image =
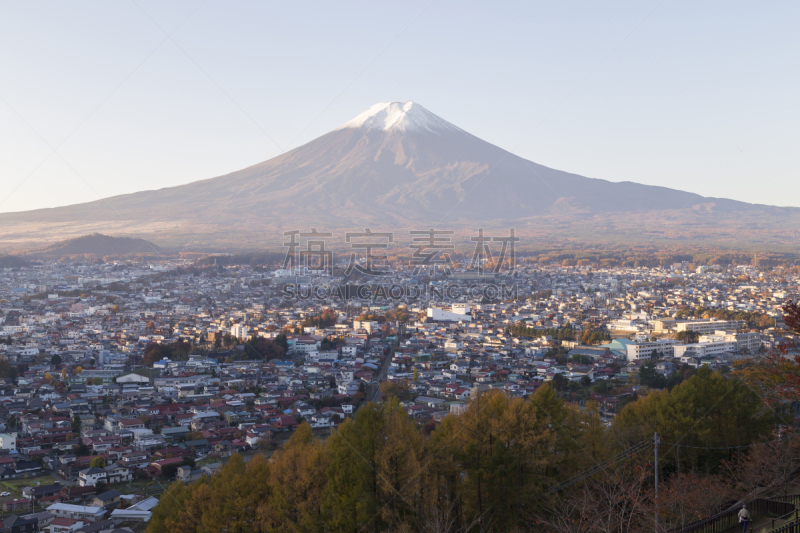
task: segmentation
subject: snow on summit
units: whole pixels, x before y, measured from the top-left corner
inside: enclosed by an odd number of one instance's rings
[[[337,129],[355,128],[372,129],[386,131],[418,131],[423,130],[435,133],[443,131],[460,132],[459,128],[430,112],[418,104],[411,101],[404,102],[377,103]]]

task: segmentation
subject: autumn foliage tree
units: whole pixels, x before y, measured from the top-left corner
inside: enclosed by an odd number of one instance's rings
[[[253,336],[244,345],[244,354],[249,359],[259,359],[267,361],[275,359],[279,359],[285,355],[285,349],[279,344],[273,340]]]
[[[660,525],[667,531],[683,527],[693,522],[718,513],[722,511],[724,506],[736,494],[734,489],[719,475],[702,476],[691,472],[686,472],[670,476],[666,482],[662,484],[659,491],[658,508],[660,519]]]
[[[800,357],[797,353],[798,343],[797,337],[800,337],[800,307],[797,302],[789,301],[783,308],[786,327],[796,338],[778,344],[767,352],[749,360],[737,361],[737,374],[755,389],[763,391],[764,398],[767,403],[774,407],[790,402],[800,401]]]
[[[743,381],[702,368],[693,377],[669,390],[654,392],[628,404],[610,424],[600,417],[600,406],[591,400],[580,408],[565,403],[551,384],[543,384],[527,398],[514,398],[499,390],[488,391],[470,400],[458,414],[445,416],[438,425],[423,431],[394,396],[387,394],[382,403],[366,403],[324,440],[315,437],[308,423],[301,424],[289,440],[268,459],[260,454],[247,463],[236,453],[219,472],[188,485],[176,482],[162,495],[146,531],[153,533],[280,532],[436,532],[523,531],[614,532],[651,530],[658,509],[663,528],[677,527],[717,512],[726,501],[784,489],[780,482],[800,466],[800,451],[775,435],[783,422],[780,411],[765,410],[763,401]],[[555,492],[548,489],[589,470],[644,441],[648,443],[656,430],[663,438],[660,452],[662,483],[658,503],[655,498],[653,448],[644,448]],[[759,444],[774,440],[781,446]]]

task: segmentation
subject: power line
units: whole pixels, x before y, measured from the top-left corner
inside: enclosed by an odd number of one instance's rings
[[[545,495],[549,495],[564,489],[589,477],[606,469],[611,466],[635,455],[639,452],[650,447],[652,443],[649,438],[608,459],[558,484],[551,487],[545,491]]]
[[[769,444],[786,440],[782,438],[783,439],[778,439],[761,443],[753,443],[746,445],[737,446],[721,447],[699,446],[693,446],[680,444],[670,443],[662,441],[663,444],[668,444],[675,447],[689,448],[710,450],[711,449],[718,450],[722,450],[739,449],[768,444]]]

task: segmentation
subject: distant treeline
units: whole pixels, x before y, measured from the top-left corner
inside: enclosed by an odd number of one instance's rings
[[[764,252],[752,253],[723,251],[692,246],[676,251],[672,251],[645,247],[622,249],[572,249],[529,251],[517,251],[518,260],[543,264],[557,263],[566,266],[595,266],[609,268],[620,266],[631,267],[663,267],[678,263],[685,262],[694,266],[724,266],[745,264],[761,267],[791,266],[800,260],[798,254]]]
[[[698,308],[686,308],[678,310],[675,317],[680,319],[691,318],[715,319],[732,321],[733,320],[743,320],[751,327],[765,328],[775,326],[775,319],[766,314],[742,311],[734,311],[723,309],[712,309],[700,307]]]
[[[597,329],[579,331],[569,326],[558,328],[553,328],[539,329],[522,325],[514,325],[507,328],[507,332],[514,337],[528,337],[533,338],[549,336],[556,340],[569,341],[578,340],[585,344],[592,344],[597,342],[610,341],[611,337],[607,330]]]
[[[246,266],[255,267],[267,265],[271,265],[276,266],[284,261],[286,254],[285,252],[264,252],[262,253],[247,253],[228,255],[213,255],[204,257],[195,261],[194,265],[198,267],[203,267],[216,265],[219,266]]]
[[[539,329],[522,325],[512,325],[507,328],[508,333],[515,337],[528,337],[533,338],[549,336],[556,340],[574,340],[575,338],[576,330],[569,326],[558,328],[549,328]]]

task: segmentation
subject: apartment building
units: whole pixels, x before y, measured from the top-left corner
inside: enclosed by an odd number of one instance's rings
[[[660,339],[655,341],[649,342],[636,343],[628,344],[626,348],[628,361],[632,362],[653,357],[654,352],[662,356],[667,357],[674,356],[674,350],[676,346],[681,345],[682,341],[678,340]]]
[[[715,341],[713,342],[702,342],[675,346],[674,351],[674,357],[679,358],[686,356],[699,357],[715,357],[731,353],[737,351],[737,345],[736,341]]]
[[[710,319],[712,320],[707,320],[678,322],[676,325],[676,331],[692,331],[701,334],[709,334],[719,330],[737,330],[745,325],[745,321],[739,320],[723,321]]]

